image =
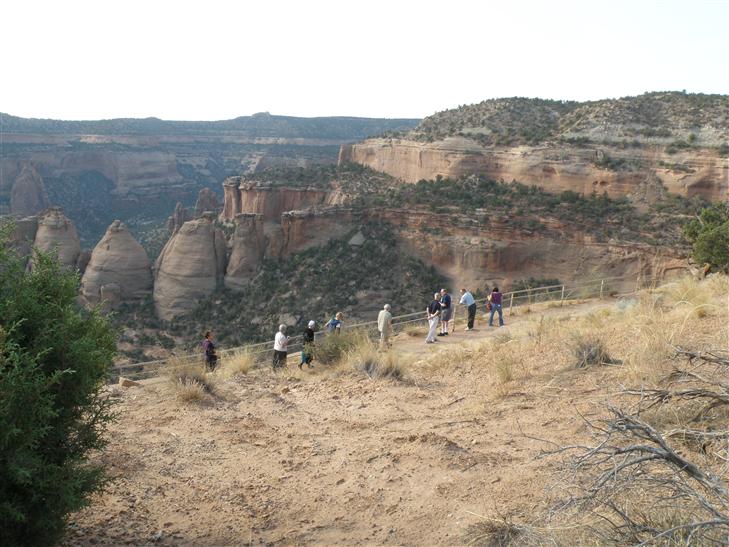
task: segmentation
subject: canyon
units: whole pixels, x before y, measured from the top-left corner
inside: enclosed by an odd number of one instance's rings
[[[109,130],[103,135],[73,137],[49,130],[42,138],[21,132],[11,135],[10,144],[35,147],[31,156],[13,153],[0,158],[7,209],[17,217],[14,245],[27,255],[31,246],[57,251],[64,266],[82,272],[81,295],[84,303],[127,312],[149,306],[162,325],[149,321],[151,333],[163,328],[181,343],[180,325],[192,325],[201,307],[218,308],[249,336],[258,337],[282,320],[300,329],[304,308],[317,310],[318,287],[291,287],[275,270],[313,257],[309,252],[340,241],[335,270],[342,281],[330,286],[341,298],[325,307],[343,309],[352,320],[365,319],[371,302],[390,297],[387,285],[360,288],[356,279],[365,259],[385,273],[390,265],[378,256],[396,257],[404,276],[413,276],[409,267],[430,268],[454,290],[463,286],[479,291],[493,284],[508,288],[524,279],[556,279],[569,284],[589,279],[620,277],[614,289],[627,288],[680,274],[689,268],[689,250],[680,237],[680,224],[706,201],[727,200],[729,157],[725,148],[728,122],[718,114],[726,99],[710,98],[711,116],[682,113],[669,128],[656,127],[656,111],[694,99],[660,95],[636,98],[632,104],[653,105],[651,123],[626,120],[622,102],[597,105],[509,100],[491,101],[438,114],[403,129],[383,129],[381,136],[352,142],[351,135],[283,130],[279,137],[202,129],[170,135],[166,124],[131,136]],[[66,173],[79,173],[92,169],[103,178],[85,181],[90,189],[104,184],[108,195],[131,202],[135,211],[167,193],[154,222],[114,216],[88,252],[71,219],[58,207],[48,208],[52,188]],[[252,318],[249,312],[231,316],[228,308],[244,309],[264,291],[276,317]],[[154,226],[162,251],[150,254],[147,227]],[[140,311],[133,311],[130,321],[138,321]],[[606,109],[615,118],[605,122]],[[279,311],[278,301],[289,307]]]

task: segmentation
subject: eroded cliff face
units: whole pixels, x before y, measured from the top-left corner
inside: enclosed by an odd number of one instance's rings
[[[633,279],[659,279],[688,270],[686,258],[680,251],[663,248],[658,250],[648,245],[598,241],[588,234],[554,219],[540,219],[545,228],[535,231],[516,228],[505,219],[491,218],[488,226],[480,225],[464,215],[450,214],[437,214],[421,211],[391,209],[373,212],[370,219],[391,224],[404,250],[432,265],[458,285],[472,288],[482,288],[494,282],[507,286],[515,280],[530,278],[558,278],[564,282],[579,282],[602,277],[629,276]],[[629,285],[633,280],[621,282]]]
[[[16,177],[12,187],[10,199],[10,212],[21,217],[36,215],[50,206],[50,202],[45,189],[42,178],[31,164],[24,164],[20,172]]]
[[[235,228],[230,240],[231,249],[224,281],[226,286],[232,289],[240,289],[257,273],[265,253],[266,241],[264,234],[264,229],[261,215],[253,214],[238,214],[235,219]]]
[[[246,182],[243,177],[231,177],[224,182],[224,203],[221,218],[225,220],[234,220],[238,214],[253,214],[260,215],[264,222],[280,222],[281,216],[285,212],[338,204],[343,200],[341,193],[335,189],[301,188],[286,186],[271,186],[259,183]]]
[[[104,236],[94,249],[81,281],[81,293],[88,304],[95,305],[103,301],[112,309],[121,303],[142,299],[152,292],[153,282],[151,264],[144,248],[137,242],[124,224],[117,220],[110,225]]]
[[[162,319],[169,320],[180,314],[191,311],[200,299],[208,296],[222,284],[225,273],[226,257],[226,242],[223,233],[215,227],[215,216],[206,214],[201,218],[185,222],[176,234],[172,236],[163,249],[155,265],[154,299],[156,314]]]
[[[658,192],[662,189],[687,197],[698,195],[710,200],[726,200],[729,196],[729,158],[723,157],[714,149],[679,150],[672,154],[667,153],[664,146],[645,146],[622,149],[612,145],[581,147],[566,145],[551,145],[503,147],[483,147],[474,141],[459,137],[449,137],[444,140],[430,143],[400,139],[370,139],[361,143],[342,145],[338,161],[359,163],[411,183],[440,176],[454,178],[471,174],[483,175],[492,179],[538,186],[555,193],[567,190],[585,194],[606,192],[612,197],[637,194],[645,195],[647,186]],[[615,168],[599,167],[612,162]]]

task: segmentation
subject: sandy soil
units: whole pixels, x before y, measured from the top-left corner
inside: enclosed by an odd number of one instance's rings
[[[373,380],[353,372],[315,370],[301,375],[292,363],[284,374],[261,369],[218,384],[215,396],[204,404],[178,404],[168,384],[162,381],[115,392],[121,419],[111,428],[110,444],[102,459],[109,465],[113,483],[85,510],[72,516],[68,544],[260,545],[265,544],[430,545],[458,545],[471,542],[484,519],[505,517],[516,522],[529,522],[550,500],[556,462],[535,458],[545,445],[529,437],[548,438],[556,442],[571,442],[585,432],[576,410],[593,417],[616,370],[612,367],[574,369],[568,352],[546,345],[542,354],[529,356],[536,365],[517,379],[505,382],[493,373],[499,354],[476,354],[474,342],[490,336],[513,338],[534,336],[535,329],[595,311],[596,304],[582,304],[513,318],[507,328],[455,333],[428,347],[421,336],[399,335],[394,349],[410,359],[406,380]]]

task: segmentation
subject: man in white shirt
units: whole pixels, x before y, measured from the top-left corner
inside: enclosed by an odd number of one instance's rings
[[[380,345],[381,349],[386,349],[391,346],[390,337],[392,330],[392,315],[390,311],[391,308],[389,304],[385,304],[384,308],[379,313],[377,321],[378,327],[380,334]]]
[[[281,324],[278,331],[275,336],[274,344],[273,367],[275,369],[285,366],[287,359],[287,346],[289,341],[289,337],[285,335],[287,325]]]
[[[472,330],[474,326],[474,323],[477,307],[475,300],[472,294],[464,288],[460,288],[461,295],[460,304],[467,306],[468,314],[468,319],[467,326],[464,330],[468,331]]]

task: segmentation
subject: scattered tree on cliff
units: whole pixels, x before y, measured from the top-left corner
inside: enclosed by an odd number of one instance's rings
[[[715,203],[703,209],[697,216],[684,227],[684,234],[693,246],[693,259],[700,264],[709,264],[714,271],[720,271],[729,272],[729,203]]]
[[[100,394],[116,349],[113,332],[106,320],[94,312],[84,312],[76,305],[79,277],[61,268],[55,257],[39,253],[35,254],[33,272],[26,272],[21,260],[8,244],[8,229],[0,227],[0,523],[0,545],[48,545],[59,541],[62,536],[67,514],[86,505],[90,494],[99,488],[103,480],[101,467],[88,462],[89,452],[104,446],[103,432],[111,417],[108,400]]]

